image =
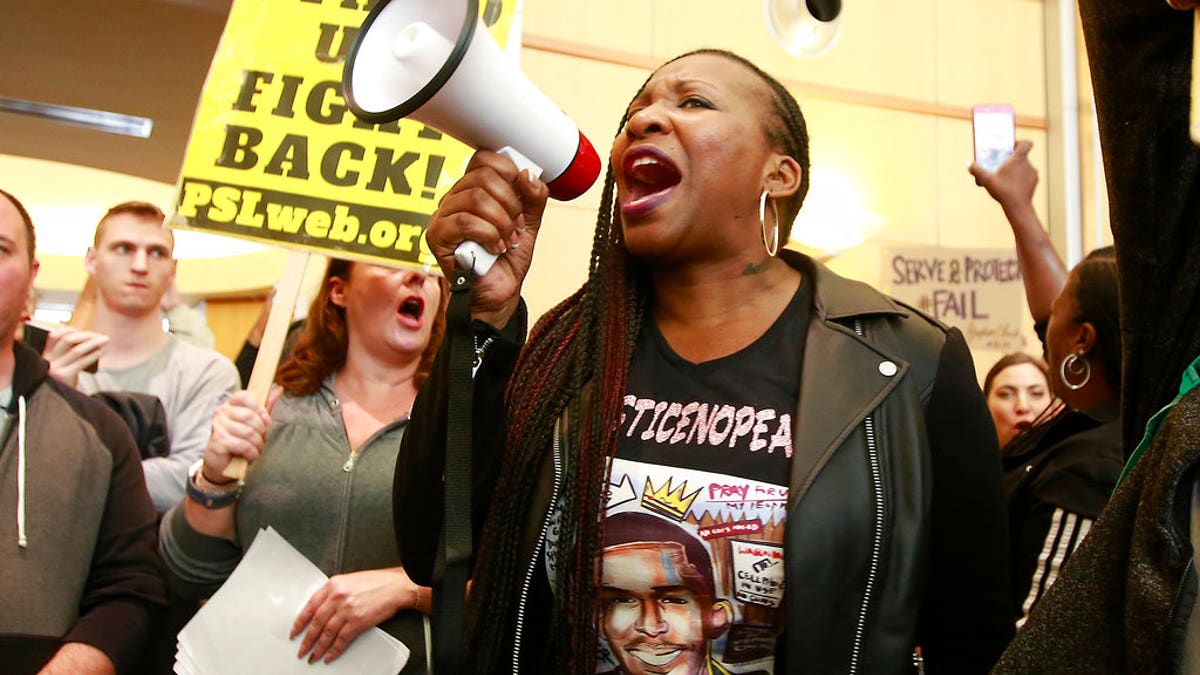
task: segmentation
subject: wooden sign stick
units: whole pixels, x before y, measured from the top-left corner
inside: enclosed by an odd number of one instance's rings
[[[1200,146],[1200,9],[1193,10],[1194,20],[1192,72],[1190,106],[1190,135],[1192,142]]]
[[[265,405],[273,382],[307,265],[310,257],[309,253],[298,251],[290,251],[287,257],[284,270],[274,297],[263,336],[247,388],[259,403]],[[225,477],[238,480],[244,480],[248,464],[244,458],[234,457],[222,472]]]

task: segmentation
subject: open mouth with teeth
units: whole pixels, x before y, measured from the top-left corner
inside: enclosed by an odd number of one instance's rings
[[[623,158],[622,169],[625,177],[626,191],[621,207],[623,215],[627,218],[633,218],[644,215],[665,201],[671,191],[682,179],[681,173],[668,156],[660,150],[651,146],[640,146],[628,150]]]
[[[421,297],[413,296],[405,299],[401,304],[397,312],[397,314],[404,323],[414,328],[419,328],[421,325],[425,304]]]

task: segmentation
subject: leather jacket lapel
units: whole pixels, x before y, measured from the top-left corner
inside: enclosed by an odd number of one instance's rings
[[[881,353],[866,344],[850,328],[815,317],[810,321],[802,368],[799,404],[795,422],[794,447],[789,485],[789,510],[795,508],[832,454],[852,431],[859,426],[900,381],[909,368],[907,363]],[[891,361],[898,369],[889,377],[880,372],[880,364]]]
[[[832,454],[903,378],[909,367],[907,362],[879,351],[853,330],[854,320],[861,318],[870,325],[871,319],[891,315],[904,318],[908,314],[903,308],[863,283],[841,277],[811,258],[785,250],[781,256],[804,274],[813,287],[813,307],[804,351],[798,408],[794,423],[793,455],[789,483],[789,512],[796,507]],[[887,360],[897,368],[890,376],[881,372],[880,367]]]

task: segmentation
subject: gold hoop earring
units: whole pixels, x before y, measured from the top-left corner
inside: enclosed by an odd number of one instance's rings
[[[771,258],[777,255],[779,244],[779,218],[778,209],[776,203],[772,199],[771,204],[774,215],[774,231],[771,243],[768,243],[767,230],[765,217],[766,215],[766,205],[768,194],[765,189],[760,196],[759,212],[762,240],[767,253]]]
[[[1060,374],[1061,380],[1066,387],[1073,391],[1078,390],[1087,385],[1090,380],[1091,372],[1091,366],[1087,359],[1081,354],[1068,354],[1062,361],[1060,365]],[[1073,383],[1068,380],[1068,373],[1074,376],[1082,375],[1082,381],[1077,384]]]

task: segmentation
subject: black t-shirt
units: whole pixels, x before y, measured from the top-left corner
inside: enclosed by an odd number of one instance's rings
[[[773,672],[776,644],[785,624],[783,546],[789,471],[805,335],[811,312],[811,284],[804,279],[783,313],[761,337],[737,353],[702,363],[691,363],[672,351],[652,318],[647,318],[631,361],[617,453],[612,466],[606,514],[598,672],[671,669],[686,663],[716,672]]]

